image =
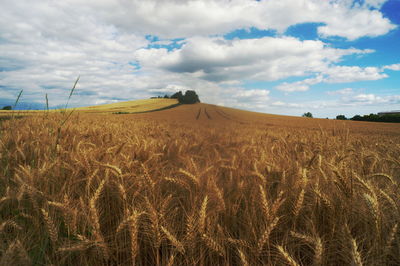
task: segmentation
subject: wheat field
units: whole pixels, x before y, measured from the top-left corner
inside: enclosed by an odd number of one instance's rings
[[[400,162],[400,126],[395,124],[335,121],[259,114],[204,104],[196,104],[145,114],[89,114],[84,112],[66,113],[41,113],[20,119],[11,119],[0,123],[0,265],[400,265],[399,202]]]
[[[157,98],[155,99],[149,99],[119,102],[109,104],[97,105],[92,106],[75,108],[50,109],[45,112],[53,113],[57,113],[65,111],[71,111],[83,113],[110,114],[119,112],[128,113],[135,113],[150,112],[156,110],[167,109],[165,108],[173,107],[179,103],[176,99],[171,99]],[[15,115],[19,116],[23,115],[24,116],[41,114],[44,111],[40,110],[0,110],[0,117]]]

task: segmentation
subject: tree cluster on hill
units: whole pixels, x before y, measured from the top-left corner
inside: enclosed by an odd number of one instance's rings
[[[160,96],[156,97],[150,97],[153,98],[164,98],[169,99],[167,98],[173,99],[177,99],[179,103],[184,104],[189,104],[200,103],[199,97],[198,97],[197,93],[193,90],[187,90],[184,95],[181,91],[175,93],[169,97],[168,95],[164,95],[164,97]]]
[[[336,116],[336,119],[339,120],[346,120],[361,121],[380,122],[385,122],[400,123],[400,115],[396,114],[387,114],[381,115],[370,113],[372,114],[360,116],[362,115],[356,115],[349,119],[344,116],[345,115],[340,115]]]
[[[5,106],[1,109],[4,110],[12,110],[12,106]]]
[[[313,116],[311,112],[307,112],[303,114],[302,117],[314,118],[313,117]]]

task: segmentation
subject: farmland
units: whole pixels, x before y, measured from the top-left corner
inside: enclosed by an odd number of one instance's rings
[[[75,108],[72,110],[77,111],[84,113],[105,113],[103,114],[119,112],[130,113],[136,113],[147,112],[161,109],[176,105],[178,103],[176,99],[144,99],[146,100],[141,100],[121,102],[108,104],[98,105],[85,107]],[[43,110],[20,110],[12,111],[0,110],[0,116],[9,116],[13,114],[16,115],[25,115],[23,116],[32,115],[43,113]],[[58,113],[64,109],[51,109],[47,112],[54,113]]]
[[[400,124],[341,121],[281,116],[256,113],[206,104],[182,105],[161,111],[142,113],[174,104],[172,99],[157,105],[142,109],[118,105],[79,109],[72,113],[41,112],[22,118],[3,121],[0,126],[0,265],[284,265],[400,265],[399,200],[398,192],[400,179]],[[112,114],[126,111],[138,114]]]

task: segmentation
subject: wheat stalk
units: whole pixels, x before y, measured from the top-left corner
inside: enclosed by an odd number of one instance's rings
[[[129,220],[130,220],[129,227],[130,236],[131,240],[131,258],[133,263],[134,263],[139,253],[138,236],[138,231],[139,225],[138,227],[139,218],[141,214],[135,210],[134,210],[132,215]]]
[[[202,234],[201,236],[203,240],[206,244],[208,248],[209,248],[218,254],[222,257],[226,256],[225,255],[225,251],[223,247],[212,238],[208,235],[206,234]]]
[[[289,265],[294,266],[299,266],[299,265],[290,255],[281,245],[277,245],[277,248],[279,252]]]
[[[298,216],[303,204],[305,191],[306,190],[302,189],[299,195],[295,205],[294,212],[294,217],[297,217]]]
[[[231,238],[230,237],[226,239],[228,242],[234,245],[238,245],[238,246],[250,248],[251,247],[249,243],[246,241],[241,239],[237,239]]]
[[[54,245],[56,244],[58,237],[58,233],[53,221],[46,210],[42,208],[41,211],[43,215],[43,217],[45,221],[46,228],[50,237],[50,239]]]
[[[179,172],[183,174],[184,176],[189,177],[189,179],[194,185],[199,186],[200,183],[199,178],[185,170],[181,169],[179,169]]]
[[[241,249],[238,248],[238,253],[243,266],[248,266],[250,265],[247,260],[246,256]]]
[[[398,207],[396,203],[391,196],[390,196],[383,190],[381,189],[379,190],[384,197],[396,211],[398,211]]]
[[[323,243],[320,237],[316,237],[314,242],[315,246],[314,261],[314,265],[323,265],[322,260],[323,262]]]
[[[219,203],[221,210],[225,210],[226,209],[226,205],[224,200],[223,193],[220,188],[219,188],[214,180],[211,182],[212,186],[212,187],[215,193]]]
[[[290,231],[290,235],[297,238],[301,239],[309,243],[313,243],[314,242],[314,238],[311,237],[306,235],[302,234],[292,231]]]
[[[183,254],[185,251],[183,244],[179,241],[177,239],[172,233],[163,226],[161,226],[161,229],[168,239],[172,244],[172,245],[176,247],[179,252]]]
[[[270,210],[269,203],[267,199],[266,193],[264,188],[261,184],[259,187],[260,193],[261,203],[262,209],[267,220],[269,219],[270,214]]]
[[[101,253],[106,260],[109,256],[109,253],[107,245],[106,245],[103,237],[101,231],[99,215],[99,212],[97,207],[96,204],[101,195],[102,192],[107,179],[107,176],[106,178],[102,180],[95,192],[93,196],[90,200],[89,204],[91,216],[91,220],[94,228],[94,234],[96,238],[96,246],[100,249]]]
[[[96,190],[93,196],[90,200],[90,209],[92,217],[92,221],[94,225],[95,229],[96,233],[100,232],[99,214],[98,211],[96,204],[101,195],[102,192],[106,181],[106,179],[103,179]]]
[[[175,258],[175,255],[173,254],[172,253],[169,259],[168,258],[167,266],[173,266]]]
[[[379,209],[379,205],[377,199],[369,194],[364,193],[364,198],[374,219],[375,224],[376,228],[376,233],[379,234],[380,232],[380,220]]]
[[[19,230],[19,231],[23,229],[22,227],[18,225],[15,221],[11,220],[7,220],[3,222],[0,225],[0,232],[2,232],[6,230],[6,229],[10,227],[16,229],[14,230]]]
[[[204,233],[205,232],[206,224],[207,206],[208,200],[208,196],[206,195],[202,203],[199,214],[199,231],[200,233]]]
[[[165,180],[172,183],[177,185],[189,191],[190,191],[190,187],[185,182],[181,180],[176,178],[164,177],[164,181]]]
[[[257,247],[257,251],[259,255],[262,251],[265,244],[269,238],[270,235],[272,231],[276,226],[278,223],[280,219],[280,217],[275,217],[275,219],[267,226],[266,227],[263,233],[259,239],[258,242]]]
[[[352,238],[351,239],[351,252],[354,265],[361,266],[363,265],[361,255],[358,250],[358,246],[356,240]]]
[[[280,191],[276,200],[274,201],[270,210],[270,215],[272,216],[276,215],[276,214],[280,207],[285,201],[287,199],[283,198],[284,192],[282,191]]]

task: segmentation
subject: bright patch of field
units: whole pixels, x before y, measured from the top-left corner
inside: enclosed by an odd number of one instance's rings
[[[121,102],[109,104],[100,105],[92,106],[87,107],[75,108],[76,111],[80,111],[94,113],[103,113],[124,112],[137,113],[142,112],[146,112],[160,109],[168,107],[176,104],[179,102],[175,99],[146,99],[144,100],[140,100]]]
[[[156,110],[172,107],[179,102],[175,99],[143,99],[145,100],[140,100],[121,102],[109,104],[91,106],[87,107],[72,108],[68,108],[67,111],[81,112],[90,113],[113,113],[124,112],[133,113],[150,112]],[[23,116],[35,114],[44,114],[48,111],[42,110],[16,110],[14,111],[0,110],[0,116],[4,116],[17,115]],[[59,109],[50,109],[49,112],[52,113],[58,113],[64,110]]]
[[[179,105],[171,109],[156,112],[136,114],[94,114],[77,112],[66,120],[67,114],[54,113],[48,116],[34,116],[2,122],[0,136],[0,265],[306,265],[400,265],[400,259],[400,199],[398,191],[400,183],[400,124],[373,123],[302,118],[260,114],[206,104]]]

